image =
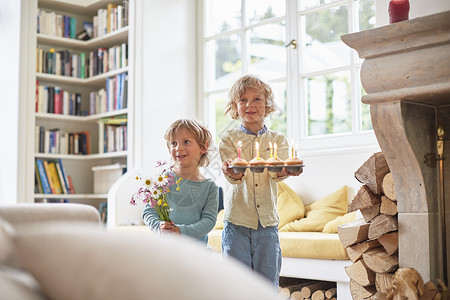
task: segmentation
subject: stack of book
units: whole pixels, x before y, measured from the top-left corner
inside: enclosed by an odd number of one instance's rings
[[[91,154],[90,143],[90,135],[89,131],[77,132],[62,132],[59,128],[47,129],[43,126],[36,126],[35,135],[35,153],[67,154],[84,155]]]
[[[107,153],[112,152],[123,151],[127,150],[127,115],[120,115],[115,117],[103,118],[98,121],[99,127],[99,153]]]
[[[42,194],[75,194],[75,191],[71,176],[67,175],[64,170],[61,159],[55,160],[46,160],[36,159],[35,175],[36,179],[35,192]]]

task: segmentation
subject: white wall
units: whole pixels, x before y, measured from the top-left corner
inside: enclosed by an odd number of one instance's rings
[[[409,19],[412,19],[444,11],[450,10],[450,0],[410,0],[410,8]],[[390,0],[376,0],[376,11],[377,27],[388,25],[389,23],[388,7]]]
[[[142,13],[142,28],[136,30],[136,45],[137,51],[142,51],[142,74],[136,74],[137,89],[141,92],[136,94],[136,101],[143,101],[142,113],[142,137],[135,137],[142,140],[142,167],[147,168],[153,168],[156,160],[169,158],[165,140],[163,136],[165,131],[173,121],[179,118],[196,117],[196,5],[196,1],[176,0],[165,1],[157,0],[144,0],[142,4],[142,11],[137,11],[138,14]]]
[[[0,35],[2,42],[2,46],[0,46],[0,57],[3,57],[2,62],[0,76],[0,106],[2,110],[2,126],[0,126],[0,203],[15,203],[17,198],[18,164],[19,102],[19,82],[20,34],[20,25],[21,5],[20,1],[16,1],[0,0]]]

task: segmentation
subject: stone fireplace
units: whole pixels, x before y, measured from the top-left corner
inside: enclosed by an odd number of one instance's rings
[[[400,267],[412,267],[419,271],[425,282],[431,279],[446,278],[449,273],[450,245],[450,11],[401,22],[370,30],[342,36],[343,42],[357,51],[360,58],[364,59],[361,69],[361,82],[367,94],[362,97],[362,102],[370,105],[371,116],[375,134],[392,173],[398,202],[399,248],[399,259]],[[439,160],[437,148],[437,128],[439,124],[444,131],[444,160]]]

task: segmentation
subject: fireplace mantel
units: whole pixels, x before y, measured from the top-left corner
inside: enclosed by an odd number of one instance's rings
[[[442,237],[445,231],[449,234],[449,204],[442,206],[439,166],[437,162],[436,137],[437,123],[443,124],[446,134],[444,145],[446,157],[450,158],[449,143],[450,129],[450,11],[441,13],[342,36],[343,42],[357,51],[360,58],[364,59],[361,69],[361,82],[367,94],[362,97],[362,102],[370,105],[372,122],[375,134],[393,175],[398,204],[399,240],[399,255],[400,267],[412,267],[418,270],[425,281],[436,278],[442,278],[449,266],[443,266],[446,257],[450,257],[448,248],[443,254]],[[446,198],[449,203],[450,177],[447,175],[445,184]],[[441,215],[443,207],[447,208],[445,213],[447,226],[443,227]],[[448,170],[450,159],[446,159],[443,169]]]

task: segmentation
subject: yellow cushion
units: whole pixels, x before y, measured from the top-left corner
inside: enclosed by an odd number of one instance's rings
[[[224,225],[223,216],[224,218],[224,209],[221,209],[218,213],[216,223],[213,229],[223,229]]]
[[[292,257],[320,259],[329,259],[344,260],[348,259],[347,253],[339,238],[338,234],[333,234],[318,232],[280,232],[280,245],[283,257]]]
[[[278,185],[277,204],[277,208],[279,216],[280,221],[278,227],[280,228],[293,221],[303,218],[305,210],[304,205],[300,197],[285,183],[279,181]]]
[[[208,244],[209,246],[212,250],[220,253],[222,250],[221,246],[222,236],[222,229],[214,229],[208,233]]]
[[[283,257],[305,258],[322,259],[345,260],[349,259],[347,253],[340,240],[338,234],[333,234],[318,232],[280,232],[279,235],[280,241],[280,245]],[[222,230],[212,230],[208,235],[208,244],[212,250],[219,253],[222,251],[221,246]]]
[[[341,216],[340,216],[335,219],[328,222],[325,226],[323,230],[324,233],[338,233],[337,227],[340,225],[345,224],[352,222],[356,220],[356,211],[354,211]]]
[[[282,227],[279,231],[294,231],[298,232],[307,231],[317,231],[321,232],[324,228],[325,224],[339,216],[343,215],[347,213],[347,186],[343,186],[339,190],[320,199],[305,207],[305,213],[306,217],[289,223]]]

